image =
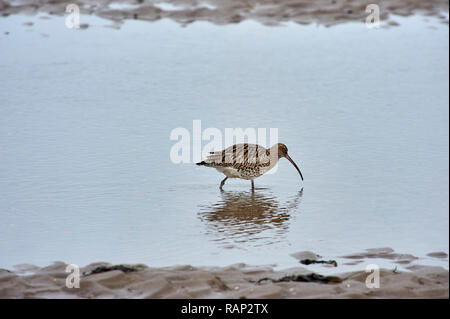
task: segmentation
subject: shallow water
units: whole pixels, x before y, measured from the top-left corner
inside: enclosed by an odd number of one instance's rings
[[[107,20],[81,16],[91,25],[85,30],[68,30],[62,18],[12,16],[0,19],[0,267],[8,267],[22,263],[45,265],[55,260],[82,265],[101,260],[116,263],[143,263],[153,266],[180,264],[225,265],[240,262],[288,267],[299,265],[291,253],[308,250],[330,259],[376,247],[392,247],[397,251],[422,257],[422,262],[448,267],[448,260],[426,257],[427,252],[448,251],[449,219],[448,140],[448,25],[418,16],[398,19],[401,27],[373,30],[355,22],[330,28],[289,24],[282,27],[266,27],[250,21],[224,27],[198,22],[184,28],[166,19],[155,23],[127,21],[120,30],[111,29]],[[276,173],[256,179],[257,190],[252,195],[249,181],[229,180],[222,194],[217,187],[223,177],[213,169],[170,162],[169,153],[174,142],[168,138],[175,127],[184,127],[192,131],[193,120],[201,119],[203,128],[278,128],[278,135],[306,176],[303,183],[288,161],[282,160]]]

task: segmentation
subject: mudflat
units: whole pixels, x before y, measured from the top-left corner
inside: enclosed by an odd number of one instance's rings
[[[81,0],[77,2],[81,14],[91,14],[120,23],[128,19],[154,21],[165,18],[171,19],[185,25],[197,21],[207,21],[220,25],[240,22],[244,20],[255,20],[267,25],[276,25],[282,22],[292,21],[301,24],[307,24],[316,23],[321,25],[330,26],[346,22],[365,21],[370,12],[366,12],[367,6],[374,2],[370,0],[354,0],[350,1],[336,0],[320,0],[316,1],[300,0],[280,1],[272,0],[201,0],[168,0],[163,2],[155,0],[130,0],[117,2],[113,0]],[[395,25],[395,21],[389,21],[390,15],[408,16],[416,13],[431,16],[436,16],[442,19],[444,23],[448,23],[448,19],[441,13],[448,10],[449,6],[448,1],[440,0],[421,1],[395,0],[386,0],[379,4],[380,19],[388,21],[387,25]],[[50,2],[43,0],[24,0],[18,1],[0,0],[0,15],[7,16],[13,14],[35,14],[40,12],[55,15],[64,15],[66,11],[67,1],[57,0]]]
[[[321,275],[302,267],[276,271],[270,267],[239,264],[223,267],[207,267],[179,266],[155,268],[144,265],[114,265],[106,263],[94,263],[80,269],[79,288],[67,288],[66,283],[68,275],[65,262],[56,262],[49,266],[41,268],[30,265],[19,265],[15,271],[0,269],[0,298],[449,298],[449,271],[441,267],[415,265],[404,271],[380,269],[379,288],[368,288],[366,282],[369,274],[363,270],[327,276]]]

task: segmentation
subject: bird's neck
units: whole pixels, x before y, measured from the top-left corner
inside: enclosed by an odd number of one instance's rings
[[[270,163],[269,167],[272,168],[277,164],[280,158],[280,156],[277,148],[275,147],[271,147],[269,151],[269,155]]]

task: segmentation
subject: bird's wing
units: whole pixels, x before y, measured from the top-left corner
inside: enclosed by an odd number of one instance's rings
[[[241,143],[243,144],[237,144],[229,147],[224,150],[216,152],[211,152],[211,156],[210,154],[205,161],[207,164],[211,164],[217,166],[229,167],[230,166],[238,168],[243,165],[246,166],[255,166],[267,163],[269,163],[269,157],[267,153],[267,149],[259,145],[253,144]]]

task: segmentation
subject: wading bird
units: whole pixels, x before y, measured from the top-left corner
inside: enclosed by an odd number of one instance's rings
[[[203,161],[195,164],[198,165],[215,168],[226,176],[221,182],[220,189],[222,190],[226,180],[229,178],[237,178],[251,180],[252,191],[254,189],[254,179],[264,174],[274,167],[280,158],[284,157],[290,161],[299,173],[303,181],[303,176],[300,170],[293,160],[289,157],[287,146],[281,143],[274,144],[269,150],[263,147],[255,144],[250,144],[244,143],[234,145],[229,147],[224,150],[216,152],[211,152],[209,156]]]

